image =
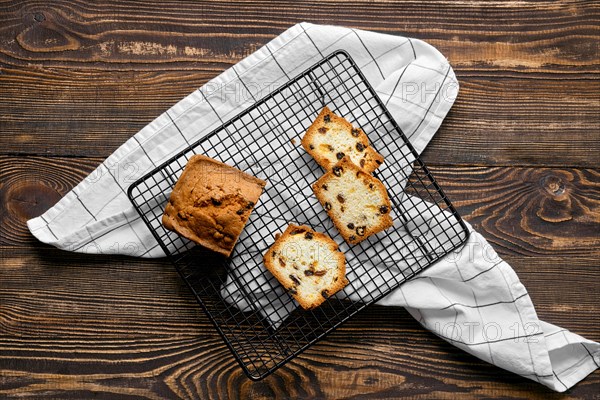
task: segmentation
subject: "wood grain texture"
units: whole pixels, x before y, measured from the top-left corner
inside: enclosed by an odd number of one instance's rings
[[[514,268],[528,289],[541,318],[600,342],[598,258],[600,246],[600,27],[600,5],[595,1],[528,2],[312,1],[292,2],[238,1],[169,2],[112,0],[102,2],[14,0],[0,2],[0,398],[302,399],[483,398],[563,398],[540,385],[477,360],[426,331],[401,308],[371,307],[263,382],[248,381],[177,274],[166,261],[66,253],[37,242],[26,230],[25,221],[46,211],[124,141],[173,104],[298,21],[335,24],[424,39],[448,57],[462,86],[459,97],[423,157],[461,214],[481,232]],[[567,393],[572,398],[597,398],[600,375],[597,371]]]
[[[0,311],[0,394],[10,396],[25,392],[34,397],[52,395],[68,398],[95,396],[107,398],[121,394],[151,398],[315,398],[397,398],[407,395],[440,398],[459,393],[466,398],[478,398],[494,393],[517,397],[532,396],[541,398],[550,394],[536,384],[477,360],[424,330],[403,309],[375,307],[361,314],[271,377],[255,384],[246,379],[172,267],[166,261],[69,254],[40,244],[32,248],[0,248],[4,252],[1,272]],[[600,307],[592,294],[598,285],[591,279],[596,273],[592,258],[518,257],[510,260],[529,290],[540,317],[561,325],[593,340],[600,340]],[[600,381],[600,375],[594,374],[572,391],[575,396],[591,395]],[[564,279],[565,265],[568,261],[571,274]]]
[[[123,69],[152,69],[156,63],[163,64],[162,69],[190,69],[202,63],[233,64],[291,25],[308,19],[316,23],[329,23],[397,34],[409,34],[429,41],[450,57],[459,67],[507,72],[582,72],[595,73],[599,8],[593,1],[538,2],[521,4],[518,8],[510,1],[455,4],[448,3],[431,4],[415,1],[368,2],[360,1],[344,2],[344,7],[335,1],[280,2],[268,5],[260,1],[240,1],[179,2],[175,5],[149,1],[142,4],[124,1],[108,1],[94,5],[81,1],[57,1],[50,4],[34,0],[5,2],[2,34],[12,39],[3,45],[2,61],[12,65],[39,63],[47,67],[83,65],[87,68],[120,68],[109,64],[120,64]]]
[[[489,240],[501,255],[549,255],[553,254],[597,257],[600,244],[600,170],[584,169],[500,167],[461,167],[439,166],[433,165],[430,169],[461,215]]]

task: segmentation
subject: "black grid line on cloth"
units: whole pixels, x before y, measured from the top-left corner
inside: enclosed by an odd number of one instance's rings
[[[472,305],[456,302],[443,308],[439,309],[440,310],[444,310],[451,307],[451,306],[455,306],[457,305],[470,308],[483,308],[495,305],[502,304],[511,304],[524,297],[530,295],[527,293],[525,293],[517,297],[512,300],[502,301],[498,301],[491,303],[480,304]]]
[[[301,68],[304,69],[309,65],[311,65],[310,62],[318,57],[323,57],[322,54],[323,51],[327,51],[333,47],[336,44],[348,36],[352,33],[349,29],[348,32],[343,35],[328,45],[320,51],[318,55],[311,56],[311,57],[306,59],[303,63],[295,66],[292,70],[288,71],[288,74],[294,73],[296,71],[300,70]],[[314,42],[312,44],[316,46]],[[318,47],[317,50],[321,50]],[[304,31],[303,34],[305,33]]]
[[[554,371],[553,373],[554,375],[559,382],[564,386],[567,391],[568,389],[567,384],[566,386]]]
[[[417,56],[416,57],[416,52],[413,42],[412,44],[412,40],[409,38],[407,38],[411,46],[413,54],[413,60],[416,60]]]
[[[545,374],[529,373],[525,374],[519,373],[520,375],[525,376],[535,376],[539,378],[545,378],[552,377],[555,375],[551,374]]]
[[[220,115],[219,115],[214,107],[206,95],[201,91],[200,92],[201,94],[213,112],[217,117],[221,123],[222,124],[224,124],[224,122]]]
[[[537,374],[535,361],[534,361],[530,343],[529,341],[526,341],[532,367],[534,371]],[[500,268],[500,272],[508,290],[510,294],[514,297],[512,288],[502,269]],[[521,325],[525,330],[524,320],[521,311],[516,302],[516,298],[513,304],[519,316],[519,318]],[[539,383],[539,379],[538,380]]]
[[[168,110],[164,113],[168,116],[172,123],[176,128],[179,133],[184,140],[187,146],[190,147],[190,144],[188,140],[183,133],[180,128],[177,124],[173,118],[170,114]]]
[[[122,192],[119,192],[115,195],[102,206],[97,212],[97,214],[99,214],[115,199],[123,194]]]
[[[121,191],[105,204],[98,213],[106,207],[111,202],[117,197],[121,194],[126,194],[126,191],[122,188],[120,184],[113,174],[110,172],[110,168],[105,164],[109,160],[105,160],[99,167],[104,167],[109,174],[113,179]],[[63,214],[68,211],[68,208],[64,208],[63,210],[56,215],[49,221],[41,215],[40,216],[48,226],[52,222],[58,218]],[[74,195],[78,198],[79,197],[74,191]],[[90,213],[95,220],[95,216],[90,212]],[[118,165],[118,162],[116,162],[112,165]],[[57,239],[56,235],[52,232],[51,232],[55,237]]]
[[[467,282],[472,280],[494,269],[500,264],[505,261],[501,260],[499,261],[491,266],[491,267],[484,270],[467,279],[462,281],[463,282]]]
[[[144,154],[149,160],[154,168],[158,167],[157,166],[151,157],[150,157],[142,143],[137,139],[136,135],[132,136],[132,137],[141,149]]]
[[[84,247],[93,243],[95,243],[96,240],[101,238],[114,231],[131,223],[125,219],[125,222],[121,224],[115,226],[110,229],[105,230],[103,233],[94,237],[92,234],[89,230],[88,226],[86,226],[86,228],[90,237],[90,240],[81,244],[76,248],[72,251],[76,251],[79,250]],[[136,217],[137,220],[141,217]]]
[[[567,373],[567,372],[577,368],[589,359],[589,356],[586,354],[578,360],[578,361],[574,363],[569,365],[561,371],[556,372],[555,370],[554,372],[561,376],[565,377],[565,373],[567,377],[571,375],[573,373],[571,372]]]
[[[129,226],[138,240],[144,248],[147,251],[141,254],[147,254],[147,253],[149,250],[145,243],[140,237],[137,232],[131,224],[131,223],[125,212],[122,212],[123,217],[127,220]]]
[[[398,96],[394,95],[394,98],[404,101],[406,101],[425,110],[426,110],[422,120],[420,121],[419,126],[423,123],[424,120],[429,114],[432,105],[435,101],[435,99],[443,87],[448,75],[446,74],[442,83],[439,88],[435,96],[433,101],[431,102],[427,108],[422,106],[417,103],[408,100]],[[413,67],[421,68],[429,70],[434,71],[441,75],[445,75],[438,70],[437,70],[417,64],[413,60],[406,66],[410,65]],[[440,119],[443,119],[443,117],[438,116],[435,112],[430,114]],[[409,140],[412,136],[417,131],[415,130],[408,138]],[[381,128],[381,125],[379,125],[374,128],[376,130]],[[448,64],[448,74],[451,68]],[[389,103],[390,98],[388,98]],[[387,105],[387,101],[385,104]]]
[[[282,66],[278,61],[274,54],[270,48],[268,42],[265,46],[266,50],[267,49],[271,56],[273,60],[279,68],[284,74],[289,81],[290,77]]]
[[[126,193],[126,192],[121,186],[119,182],[112,172],[111,171],[109,167],[104,164],[102,164],[106,169],[106,170],[111,177],[112,177],[114,181],[117,185],[121,191],[121,192]],[[119,165],[117,164],[112,164],[115,165]]]
[[[511,340],[526,339],[543,335],[543,333],[539,332],[534,334],[514,336],[506,338],[497,339],[491,340],[487,340],[479,342],[466,342],[447,337],[440,333],[434,330],[432,330],[435,335],[440,337],[452,343],[453,342],[461,344],[469,347],[474,346],[488,345],[494,343],[498,343],[507,341]],[[544,376],[536,373],[530,375],[540,376]]]
[[[564,329],[560,329],[560,330],[553,332],[549,334],[545,334],[545,336],[546,338],[563,332],[568,330]]]
[[[157,165],[147,152],[143,144],[138,140],[137,135],[135,135],[132,137],[134,140],[138,145],[144,154],[148,159],[154,168],[157,168]],[[163,174],[163,176],[168,179],[169,178]],[[146,141],[147,142],[149,139],[146,140]],[[154,135],[150,136],[153,137]],[[125,157],[121,158],[124,159],[124,158]],[[104,208],[106,205],[103,207]]]
[[[396,50],[400,48],[406,44],[409,43],[409,39],[407,37],[406,40],[402,43],[393,47],[378,55],[375,59],[378,60],[380,59],[391,52]],[[376,62],[374,61],[376,60],[371,60],[360,66],[360,69],[363,70],[372,63]]]
[[[377,68],[383,79],[385,79],[385,77],[379,65],[376,60],[376,59],[372,54],[368,47],[365,44],[362,39],[358,34],[354,28],[350,28],[353,33],[354,31],[354,33],[359,40],[362,45],[374,62],[377,67]]]
[[[85,222],[82,226],[86,226],[91,223],[91,222],[95,220],[93,217],[91,218]]]
[[[308,33],[306,29],[305,29],[303,25],[301,25],[301,27],[307,37],[314,46],[322,58],[324,58],[324,56],[320,49],[316,44],[312,38]]]
[[[57,215],[52,218],[52,220],[48,221],[42,216],[40,216],[44,221],[47,225],[54,221],[61,216],[70,209],[67,208],[62,209]],[[98,210],[96,214],[100,214],[102,210],[104,210],[114,199],[123,194],[120,190],[117,194],[107,201],[105,203],[100,210]],[[33,231],[36,231],[45,227],[46,226],[42,226],[38,228]],[[104,163],[100,165],[104,166]]]
[[[461,282],[467,282],[476,278],[494,269],[500,264],[505,261],[502,260],[497,263],[491,267],[477,274],[476,275]],[[432,277],[425,275],[423,276],[416,276],[412,278],[410,279],[412,280],[416,280],[429,279]],[[550,334],[550,336],[556,333],[555,331],[554,333]]]
[[[447,337],[431,328],[425,327],[437,336],[449,342],[455,342],[469,347],[483,345],[491,343],[496,343],[505,341],[510,340],[527,339],[538,336],[543,335],[541,332],[529,335],[524,335],[507,338],[493,340],[489,341],[485,341],[473,343],[464,342]],[[554,376],[554,374],[539,374],[535,372],[528,374],[520,374],[522,375],[531,376],[535,376],[538,378],[544,378]]]
[[[420,310],[420,309],[410,306],[404,292],[402,287],[401,286],[396,290],[400,291],[401,294],[403,298],[407,308],[410,308],[417,311],[420,315],[419,322],[424,319]]]
[[[240,75],[236,69],[234,65],[230,68],[233,70],[239,81],[244,87],[248,92],[254,101],[256,101],[257,100],[255,96],[252,93],[246,84],[242,79]],[[285,75],[285,70],[284,73]]]
[[[241,237],[232,255],[233,265],[228,260],[224,270],[233,281],[228,284],[225,280],[210,282],[204,287],[194,282],[192,290],[196,296],[213,294],[214,298],[208,299],[209,315],[216,323],[244,369],[251,376],[263,376],[281,365],[360,310],[387,294],[398,285],[428,265],[427,248],[422,249],[423,254],[408,260],[403,253],[399,254],[406,266],[384,270],[351,268],[348,272],[349,286],[315,310],[299,312],[289,295],[283,294],[262,313],[256,311],[254,297],[264,301],[271,295],[282,292],[281,285],[272,277],[265,276],[262,268],[241,269],[232,275],[231,268],[237,268],[241,262],[248,263],[251,268],[269,244],[262,239],[254,244],[246,239],[263,229],[273,232],[290,221],[282,210],[265,208],[270,200],[277,202],[294,201],[293,219],[304,218],[314,227],[331,226],[326,214],[321,211],[307,216],[306,210],[319,206],[318,202],[300,198],[298,185],[308,186],[323,173],[310,158],[301,153],[299,147],[290,146],[289,139],[303,133],[322,107],[321,103],[314,104],[307,100],[334,74],[344,83],[332,90],[328,98],[334,110],[346,103],[343,115],[368,115],[367,123],[373,125],[383,122],[387,133],[400,128],[394,125],[385,125],[384,119],[392,118],[388,114],[382,115],[383,102],[368,98],[375,95],[373,88],[365,84],[356,65],[343,53],[338,52],[328,57],[254,105],[250,105],[243,112],[165,162],[165,171],[174,176],[183,169],[188,157],[197,152],[213,151],[222,161],[237,164],[240,160],[236,155],[244,156],[243,169],[254,171],[254,166],[265,172],[259,162],[279,150],[286,154],[283,166],[268,172],[268,178],[277,190],[266,190],[246,226],[247,236]],[[134,205],[151,201],[153,185],[159,185],[165,180],[154,170],[138,181],[129,193]],[[160,216],[148,214],[144,221],[158,240],[173,245],[176,251],[185,250],[184,244],[154,223]],[[363,301],[352,301],[349,295],[358,291],[363,284],[362,278],[375,282],[381,274],[387,274],[383,285],[361,295]],[[382,237],[409,245],[416,241],[400,231],[392,237],[392,232],[382,232]],[[186,265],[178,269],[187,283],[199,277],[194,268]],[[308,171],[309,175],[297,176],[298,181],[286,182],[290,170]],[[435,192],[434,204],[445,199],[436,186],[428,185],[423,190]],[[418,228],[422,233],[442,223],[430,215],[426,227]],[[358,246],[350,249],[357,261],[366,247]],[[384,247],[379,258],[383,261],[392,258],[391,250]],[[232,305],[243,298],[248,309],[241,311]],[[234,72],[251,96],[255,97],[235,67]],[[223,117],[217,113],[207,96],[200,92],[222,123]],[[362,93],[356,99],[350,90],[356,85]],[[459,218],[455,213],[445,213],[440,218]],[[270,320],[283,323],[275,331]],[[466,241],[467,232],[464,223],[461,231]],[[243,149],[253,149],[254,154],[241,153]],[[187,253],[169,253],[181,258]],[[254,286],[257,273],[261,283]],[[245,287],[252,291],[250,295],[243,293]],[[407,203],[409,210],[417,205]],[[247,165],[249,155],[253,164]],[[421,179],[433,179],[428,175]],[[365,274],[359,280],[358,273]]]
[[[100,238],[130,223],[129,221],[126,221],[126,224],[122,224],[111,228],[113,229],[108,229],[100,235],[94,237],[89,230],[86,224],[86,229],[90,236],[91,240],[85,242],[72,251],[76,251],[92,243],[95,243],[95,240]],[[120,185],[115,176],[111,173],[109,168],[105,166],[106,170],[113,179],[119,188],[123,191],[122,187]],[[132,222],[137,220],[141,218],[139,214],[137,217],[132,220]],[[133,231],[133,228],[130,224],[130,226]]]
[[[158,247],[160,247],[160,245],[158,243],[153,246],[149,248],[147,248],[147,250],[143,253],[139,256],[142,257],[149,253]]]
[[[484,306],[480,305],[477,299],[474,289],[470,286],[468,287],[471,291],[475,303],[475,307],[472,308],[476,308],[481,322],[484,323],[483,316],[482,316],[480,308]],[[464,283],[464,278],[457,263],[453,263],[459,276],[462,282],[463,281]],[[491,362],[494,363],[494,359],[493,354],[491,347],[492,346],[488,344],[488,348],[490,356]]]
[[[600,366],[596,360],[594,356],[590,351],[585,345],[584,343],[581,343],[584,348],[587,352],[594,363],[599,369],[600,367]]]
[[[448,67],[445,74],[441,84],[436,93],[434,97],[430,103],[427,109],[427,110],[421,119],[418,125],[408,137],[409,140],[414,136],[426,118],[430,111],[433,104],[435,103],[436,99],[441,91],[448,75],[451,69],[450,65]]]
[[[480,321],[485,324],[485,322],[481,313],[481,307],[479,306],[477,298],[475,292],[472,287],[469,287],[473,296],[474,301],[477,307],[473,307],[477,310],[479,317]],[[488,349],[490,357],[492,363],[494,363],[494,359],[491,345],[488,341]]]
[[[393,96],[394,98],[394,94],[404,74],[410,65],[410,63],[408,63],[403,70],[397,80],[388,98],[385,103],[386,107]]]
[[[433,278],[429,277],[431,278],[429,278],[431,282],[446,301],[447,299],[448,303],[451,303],[450,299],[446,296],[438,286]],[[458,312],[458,311],[455,306],[452,306],[454,310],[455,314],[453,325],[453,333],[456,326],[457,326]],[[455,339],[451,339],[449,340],[453,340]]]
[[[595,359],[593,355],[590,351],[585,345],[582,341],[581,344],[589,355],[592,360],[596,366],[596,367],[600,368],[600,366],[596,360]]]
[[[95,221],[97,221],[96,217],[94,215],[87,207],[75,191],[72,192],[74,193],[76,198],[85,210],[92,218]]]
[[[567,343],[567,344],[571,344],[565,332],[563,330],[563,336],[565,340]]]
[[[53,235],[56,240],[60,240],[59,239],[55,233],[52,230],[49,223],[43,215],[41,215],[42,220],[46,223],[46,226],[49,232]]]

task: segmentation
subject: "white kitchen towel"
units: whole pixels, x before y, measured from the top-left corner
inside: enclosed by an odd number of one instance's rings
[[[418,152],[422,151],[435,133],[452,105],[458,92],[458,83],[449,64],[436,49],[419,40],[339,27],[302,23],[292,27],[179,102],[144,128],[120,147],[91,174],[42,216],[28,221],[29,230],[41,241],[66,250],[89,253],[122,254],[144,257],[160,257],[165,255],[128,200],[126,192],[129,185],[156,166],[252,104],[255,98],[261,98],[336,49],[346,50],[356,62]],[[429,268],[424,274],[383,299],[380,304],[405,306],[423,325],[445,339],[484,360],[539,382],[557,391],[566,390],[597,368],[600,361],[600,345],[570,332],[538,320],[533,306],[524,288],[509,265],[500,260],[483,238],[474,231],[466,246]],[[238,307],[243,308],[245,299],[239,299]]]

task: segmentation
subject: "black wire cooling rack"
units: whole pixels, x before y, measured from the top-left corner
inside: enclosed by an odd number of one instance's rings
[[[254,380],[263,378],[293,358],[361,310],[385,296],[404,282],[462,244],[469,237],[466,226],[348,53],[336,51],[149,173],[130,186],[128,194],[134,206],[197,299],[247,375]],[[374,148],[385,157],[385,163],[374,173],[387,187],[393,206],[394,226],[354,246],[345,244],[311,191],[311,186],[324,172],[299,144],[305,131],[325,105],[364,130]],[[267,180],[267,186],[255,208],[230,258],[211,262],[193,243],[164,228],[161,223],[163,211],[173,186],[191,156],[199,152]],[[273,235],[284,230],[289,223],[306,224],[329,235],[338,242],[347,259],[347,277],[351,284],[314,310],[302,310],[262,265],[262,255],[274,241]]]

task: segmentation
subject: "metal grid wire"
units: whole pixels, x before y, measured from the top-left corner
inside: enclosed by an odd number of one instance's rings
[[[146,175],[129,188],[129,197],[163,249],[167,253],[248,376],[253,379],[261,379],[294,357],[362,309],[378,300],[419,272],[462,244],[468,238],[468,230],[381,101],[348,54],[337,50],[286,84]],[[385,163],[374,173],[386,186],[392,202],[393,227],[353,246],[345,244],[312,192],[311,186],[324,172],[298,144],[306,130],[325,105],[364,130],[374,148],[385,157]],[[177,179],[192,154],[204,154],[264,179],[268,182],[230,258],[218,263],[209,263],[193,243],[164,228],[161,223],[164,206]],[[262,255],[274,241],[273,234],[284,231],[289,223],[306,224],[329,235],[339,244],[347,259],[347,277],[350,282],[346,288],[314,310],[302,310],[262,265]]]

